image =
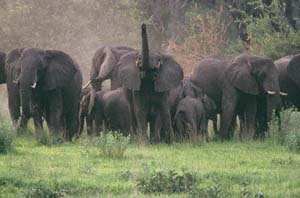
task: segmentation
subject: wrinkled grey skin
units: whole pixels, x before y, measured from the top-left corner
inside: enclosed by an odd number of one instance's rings
[[[285,96],[282,96],[282,99],[284,108],[288,108],[294,106],[299,110],[300,110],[300,54],[295,55],[287,56],[286,56],[275,61],[275,64],[279,72],[279,83],[281,91],[286,93],[289,95]]]
[[[209,113],[206,109],[208,108],[204,106],[204,104],[203,100],[210,100],[206,102],[208,103],[212,102],[209,98],[206,97],[201,99],[199,98],[195,98],[188,96],[180,100],[180,101],[177,107],[176,113],[174,117],[174,128],[178,131],[179,137],[180,139],[195,140],[200,136],[201,137],[206,141],[208,140],[207,126],[208,126]]]
[[[125,91],[121,88],[115,90],[109,91],[97,91],[94,96],[93,93],[89,91],[82,97],[80,105],[80,111],[79,115],[80,119],[80,129],[79,133],[82,133],[84,123],[84,119],[86,119],[87,127],[87,131],[90,136],[94,133],[98,133],[103,130],[121,131],[125,135],[129,135],[131,131],[131,123],[129,114],[130,114],[129,104],[125,96],[124,92]],[[94,130],[94,123],[96,128]],[[104,126],[101,125],[104,124]]]
[[[5,62],[4,71],[5,82],[7,86],[8,100],[8,105],[11,119],[14,126],[17,130],[19,134],[20,133],[24,132],[27,128],[28,118],[24,116],[21,116],[21,111],[20,92],[19,88],[18,79],[21,70],[19,62],[20,57],[23,50],[23,48],[19,49],[14,49],[7,53],[7,55],[4,62]],[[39,134],[42,129],[42,117],[34,117],[34,122],[36,134]]]
[[[170,90],[168,98],[169,103],[170,107],[172,120],[174,120],[174,118],[176,111],[177,106],[180,100],[187,96],[190,96],[194,98],[200,98],[204,97],[204,94],[201,89],[197,86],[193,84],[189,78],[187,78],[183,80],[179,86],[175,88]],[[214,109],[214,112],[211,112],[209,118],[209,119],[213,121],[213,126],[215,133],[217,130],[217,116],[216,109]],[[217,108],[215,107],[215,103],[210,99],[213,104],[206,104],[208,105],[212,105],[213,108]]]
[[[137,138],[143,142],[148,142],[147,129],[147,124],[151,119],[151,114],[159,115],[163,131],[165,131],[165,142],[171,143],[174,138],[174,134],[172,126],[169,106],[168,101],[168,91],[178,86],[183,78],[183,71],[179,64],[170,56],[156,52],[149,52],[147,35],[146,31],[146,27],[143,23],[142,28],[142,52],[132,52],[122,56],[119,62],[119,68],[118,72],[120,81],[123,87],[126,91],[126,95],[130,105],[130,112],[132,112],[132,123],[138,124],[132,128],[136,131]],[[160,131],[155,132],[154,142],[160,142]]]
[[[5,67],[6,54],[5,53],[0,51],[0,84],[6,83]]]
[[[116,89],[121,86],[121,85],[118,79],[118,64],[117,64],[121,56],[129,52],[137,51],[132,48],[124,46],[103,46],[98,49],[95,54],[92,60],[92,65],[90,73],[90,80],[93,88],[97,91],[101,90],[101,86],[103,81],[109,79],[111,80],[111,86],[110,90],[112,90]]]
[[[275,110],[281,102],[279,94],[280,94],[280,90],[278,80],[278,72],[273,62],[270,58],[243,54],[231,60],[211,59],[205,59],[193,68],[191,78],[192,82],[201,88],[216,104],[217,108],[217,112],[221,112],[221,127],[220,131],[222,140],[230,139],[231,135],[230,128],[236,115],[239,115],[240,119],[242,119],[244,124],[241,134],[242,138],[254,136],[256,117],[257,112],[259,112],[266,117],[260,120],[265,126],[270,119],[271,119],[273,110]],[[256,102],[259,100],[264,100],[266,103]],[[274,92],[274,94],[267,94],[268,91]]]
[[[80,97],[82,82],[82,75],[79,67],[69,55],[61,51],[53,50],[45,50],[34,48],[27,48],[23,50],[19,61],[21,70],[18,80],[20,91],[22,111],[23,116],[29,119],[30,117],[39,118],[44,115],[49,129],[51,133],[65,132],[62,134],[70,141],[78,131],[78,116]]]

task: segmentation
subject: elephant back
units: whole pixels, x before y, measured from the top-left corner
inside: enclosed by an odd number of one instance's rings
[[[5,63],[6,55],[5,53],[0,51],[0,84],[4,83],[6,82],[5,71]]]

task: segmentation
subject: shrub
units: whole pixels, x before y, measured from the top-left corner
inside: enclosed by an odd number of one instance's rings
[[[60,198],[65,197],[65,192],[61,189],[59,187],[56,181],[53,183],[46,184],[42,183],[39,183],[29,188],[28,189],[24,194],[24,197],[29,198]]]
[[[291,151],[298,152],[300,152],[300,132],[299,128],[298,130],[293,129],[295,130],[290,131],[287,136],[286,138],[286,142],[288,147]]]
[[[300,117],[300,113],[295,111],[292,109],[289,109],[285,110],[280,113],[281,117],[281,129],[279,129],[277,123],[277,119],[275,118],[274,117],[269,126],[269,131],[268,133],[271,140],[273,144],[278,144],[287,146],[291,151],[300,152],[300,131],[298,125]]]
[[[151,193],[159,193],[157,194],[163,193],[167,194],[176,193],[188,192],[193,188],[197,181],[195,176],[189,172],[183,171],[179,173],[174,170],[170,170],[168,171],[156,171],[150,174],[143,177],[138,178],[137,180],[137,184],[138,190],[146,194]]]
[[[128,146],[130,141],[130,137],[129,136],[127,137],[123,136],[121,133],[117,132],[110,132],[106,134],[105,134],[102,132],[100,137],[96,138],[95,141],[95,146],[97,146],[100,150],[101,154],[106,157],[117,158],[122,158]]]
[[[187,29],[188,35],[185,39],[183,43],[177,44],[171,41],[168,41],[168,45],[175,53],[176,59],[180,64],[184,66],[185,73],[190,73],[193,65],[198,62],[202,59],[209,56],[219,56],[223,54],[223,51],[229,41],[228,35],[229,31],[229,27],[233,21],[227,21],[224,19],[225,11],[222,5],[217,11],[210,11],[203,15],[190,13],[188,25]]]
[[[39,138],[38,139],[38,143],[45,146],[49,146],[56,145],[60,144],[64,142],[64,138],[58,135],[54,135],[48,134],[50,133],[46,130],[42,130],[42,132]]]
[[[14,130],[11,125],[4,121],[0,122],[0,153],[6,153],[11,149],[13,140],[14,138],[14,134],[15,134]]]

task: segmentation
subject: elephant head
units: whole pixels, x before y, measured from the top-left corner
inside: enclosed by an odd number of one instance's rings
[[[75,73],[79,70],[78,66],[68,55],[63,52],[54,50],[43,50],[35,48],[28,48],[23,50],[19,63],[20,63],[21,70],[19,78],[18,77],[20,87],[21,97],[23,113],[28,117],[32,112],[32,107],[36,106],[40,102],[33,100],[42,97],[36,97],[35,98],[36,94],[40,94],[44,91],[48,91],[58,89],[56,88],[61,88],[66,85],[72,80]]]
[[[246,94],[254,95],[258,96],[265,95],[266,101],[267,119],[270,120],[273,112],[280,102],[280,94],[285,94],[280,91],[278,79],[278,72],[276,68],[272,59],[265,57],[244,54],[235,58],[232,63],[228,67],[225,72],[225,76],[233,86],[242,92]]]
[[[179,64],[170,56],[156,52],[149,52],[147,33],[145,24],[142,24],[142,48],[141,52],[135,52],[128,53],[122,56],[118,64],[122,65],[118,71],[120,81],[123,86],[130,90],[139,91],[149,84],[151,84],[152,88],[155,92],[164,92],[169,90],[178,86],[183,78],[183,72]]]
[[[0,84],[4,83],[6,82],[5,67],[6,54],[2,52],[0,52]]]
[[[205,114],[207,115],[207,118],[212,119],[217,115],[216,106],[215,102],[210,98],[206,95],[204,95],[201,99],[202,102],[205,110]]]
[[[287,71],[288,75],[293,81],[294,82],[300,87],[300,77],[299,79],[300,71],[300,54],[296,54],[298,55],[294,55],[290,60],[287,66]]]
[[[201,89],[202,88],[197,87],[190,79],[184,79],[182,82],[182,87],[181,92],[179,98],[181,99],[188,96],[195,98],[199,98],[203,97],[203,93]]]

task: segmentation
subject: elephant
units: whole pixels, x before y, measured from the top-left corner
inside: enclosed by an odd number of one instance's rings
[[[177,106],[180,100],[187,96],[190,96],[194,98],[200,98],[204,97],[205,94],[203,92],[199,87],[192,83],[190,79],[190,77],[186,77],[181,83],[178,87],[175,88],[170,90],[168,98],[170,107],[172,120],[173,120],[176,112]],[[210,99],[209,100],[205,100],[203,101],[208,102],[207,107],[209,106],[215,109],[211,112],[210,110],[209,119],[213,121],[213,126],[215,133],[217,130],[217,119],[216,106],[214,102]]]
[[[222,140],[228,140],[232,135],[230,132],[230,128],[236,115],[238,115],[244,126],[240,134],[242,138],[254,137],[254,132],[262,130],[255,127],[257,113],[258,113],[265,117],[258,120],[261,122],[259,126],[267,125],[266,122],[270,121],[273,112],[281,103],[280,95],[286,94],[279,91],[278,72],[272,59],[265,57],[246,54],[242,54],[232,59],[226,59],[209,58],[203,60],[192,69],[191,79],[193,83],[201,88],[216,104],[217,108],[217,112],[221,112],[221,127],[220,131]]]
[[[66,139],[71,140],[76,134],[78,130],[78,115],[81,89],[82,85],[82,76],[79,65],[66,53],[58,50],[47,50],[35,48],[24,48],[19,59],[20,69],[20,74],[18,78],[22,110],[22,114],[27,120],[31,117],[38,118],[45,117],[46,122],[51,133],[56,134],[63,132]]]
[[[92,85],[93,88],[97,91],[101,90],[101,86],[103,81],[109,79],[111,80],[111,90],[118,89],[116,88],[121,87],[120,83],[118,79],[118,74],[117,72],[118,68],[118,64],[117,64],[121,56],[129,52],[131,52],[135,51],[134,49],[129,47],[123,46],[103,46],[98,49],[95,54],[92,60],[92,66],[90,72],[90,81]]]
[[[165,142],[171,143],[174,138],[174,133],[171,122],[170,110],[168,102],[168,94],[171,89],[177,87],[183,78],[183,71],[181,67],[171,56],[154,51],[149,51],[146,24],[141,24],[142,34],[142,48],[141,52],[135,51],[126,54],[122,56],[119,62],[118,73],[119,79],[122,86],[126,92],[126,96],[130,105],[131,118],[134,130],[138,140],[142,143],[147,143],[149,139],[147,135],[147,124],[150,120],[151,114],[154,114],[160,116],[160,120],[162,124],[162,128],[165,133]],[[156,137],[154,138],[156,142],[160,142],[160,136],[159,138],[160,131],[155,131]]]
[[[82,98],[80,104],[80,111],[79,115],[80,119],[80,129],[79,133],[82,133],[84,123],[84,119],[86,119],[87,127],[87,131],[90,136],[95,132],[97,133],[102,130],[106,130],[121,131],[125,135],[129,135],[131,132],[131,124],[130,119],[129,104],[125,96],[124,90],[121,88],[118,89],[109,91],[103,91],[93,92],[93,88],[91,91],[87,91],[85,95]],[[96,128],[94,130],[94,123]],[[103,123],[104,127],[102,128]]]
[[[214,113],[216,107],[213,101],[205,95],[200,98],[188,96],[181,99],[177,107],[175,116],[174,117],[174,127],[178,133],[181,139],[197,140],[197,137],[202,137],[204,141],[208,141],[208,134],[207,130],[209,117]]]
[[[287,94],[286,96],[282,96],[282,99],[284,108],[288,108],[293,106],[300,110],[300,79],[299,75],[300,69],[300,54],[296,54],[296,55],[287,56],[279,59],[275,61],[275,64],[279,72],[279,85],[281,90]]]
[[[0,51],[0,84],[6,83],[5,67],[6,54],[5,53]]]

